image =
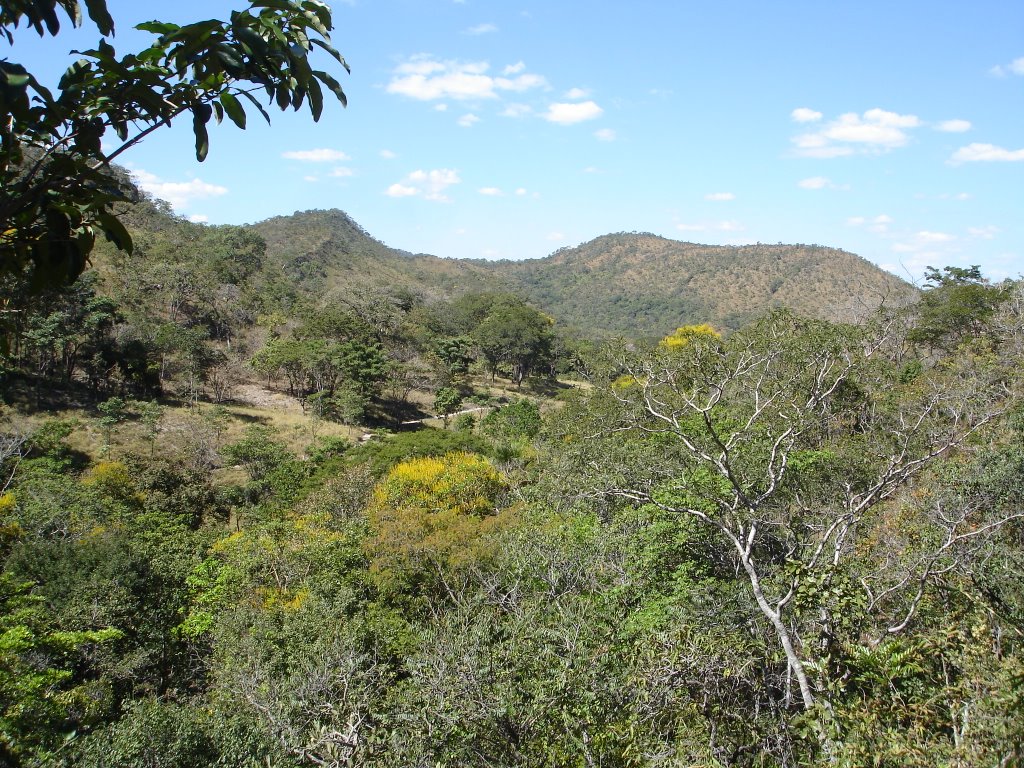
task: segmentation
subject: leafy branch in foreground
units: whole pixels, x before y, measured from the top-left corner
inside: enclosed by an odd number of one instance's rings
[[[309,57],[318,47],[348,71],[347,63],[329,41],[333,23],[330,8],[318,0],[256,0],[245,10],[232,12],[227,21],[208,20],[182,26],[153,20],[136,27],[157,36],[151,45],[138,53],[119,56],[107,39],[114,35],[114,22],[103,0],[86,0],[88,14],[103,38],[69,67],[53,92],[23,66],[2,58],[0,64],[0,274],[21,274],[29,265],[34,288],[73,280],[84,269],[98,234],[125,250],[131,250],[131,238],[115,212],[115,204],[126,199],[126,186],[111,173],[110,163],[151,133],[180,117],[191,119],[197,160],[204,161],[209,150],[208,123],[226,118],[243,130],[247,125],[246,103],[269,122],[269,114],[257,95],[283,110],[307,107],[315,122],[322,116],[325,89],[344,105],[347,97],[337,79],[323,69],[314,69]],[[22,22],[42,35],[60,33],[59,6],[74,26],[83,24],[82,4],[76,0],[5,2],[0,13],[0,33],[11,45]]]

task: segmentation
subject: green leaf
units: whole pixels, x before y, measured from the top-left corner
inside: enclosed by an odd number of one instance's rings
[[[310,111],[314,121],[318,122],[322,113],[323,107],[323,95],[319,83],[315,78],[311,78],[308,84],[308,95]]]
[[[262,105],[248,92],[243,91],[239,93],[248,99],[260,112],[268,124],[271,122],[270,115]]]
[[[231,92],[225,92],[221,96],[219,101],[227,115],[237,127],[243,130],[246,128],[246,113],[237,98]]]
[[[179,30],[180,26],[172,23],[155,21],[144,22],[134,26],[137,30],[150,32],[163,35],[172,33]]]
[[[115,25],[113,20],[108,11],[105,0],[85,0],[85,4],[90,18],[97,26],[101,34],[106,35],[112,35],[115,29]]]
[[[315,70],[311,73],[326,85],[331,90],[342,105],[347,107],[347,98],[338,81],[327,73],[321,70]]]
[[[212,108],[206,104],[198,104],[193,109],[193,129],[195,137],[196,157],[198,162],[203,162],[207,156],[209,149],[209,137],[206,125],[212,113]]]
[[[131,235],[118,218],[112,214],[108,213],[104,213],[97,217],[103,232],[107,240],[114,244],[117,248],[130,254],[133,249],[133,241]]]

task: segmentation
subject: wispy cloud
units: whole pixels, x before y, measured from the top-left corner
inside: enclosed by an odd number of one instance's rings
[[[548,86],[547,81],[543,76],[526,73],[519,68],[505,76],[494,77],[488,73],[490,66],[488,62],[464,62],[452,60],[440,60],[428,55],[418,55],[396,67],[391,80],[386,87],[386,92],[424,101],[443,99],[467,100],[472,99],[496,99],[502,91],[517,93]]]
[[[1024,149],[1012,150],[986,143],[973,143],[957,150],[950,159],[950,163],[955,164],[970,162],[1019,162],[1024,161]]]
[[[1004,65],[996,65],[989,70],[991,74],[998,77],[1005,77],[1008,75],[1024,76],[1024,57],[1020,57]]]
[[[402,180],[391,185],[385,192],[388,196],[399,198],[404,197],[420,197],[426,200],[449,203],[450,199],[445,192],[450,187],[461,182],[458,171],[450,169],[426,170],[416,170],[409,174]]]
[[[733,232],[742,231],[744,228],[740,223],[734,220],[722,220],[724,221],[697,223],[678,223],[675,228],[679,231],[686,232]]]
[[[474,36],[492,33],[498,31],[498,27],[492,23],[482,23],[469,28],[464,31],[465,34]]]
[[[990,240],[994,239],[1001,229],[993,225],[988,225],[983,227],[970,227],[967,231],[970,236],[977,239]]]
[[[518,103],[510,103],[499,113],[503,116],[517,118],[531,114],[533,111],[529,105]]]
[[[501,189],[497,187],[483,187],[478,190],[479,195],[496,197],[504,195]]]
[[[923,122],[915,115],[905,115],[876,108],[867,111],[862,114],[846,113],[822,126],[818,131],[798,135],[792,140],[797,155],[806,157],[831,158],[856,154],[876,154],[905,146],[909,141],[907,130],[920,127]]]
[[[916,235],[919,240],[924,243],[937,243],[948,242],[954,240],[955,236],[949,233],[933,231],[919,231]]]
[[[468,113],[457,119],[457,124],[461,127],[469,128],[481,121],[480,119],[476,114]]]
[[[397,158],[397,154],[395,152],[388,149],[382,149],[379,153],[380,157],[386,160],[392,160]]]
[[[717,192],[715,193],[710,193],[705,195],[705,200],[711,201],[722,202],[735,200],[735,194],[728,192]]]
[[[798,186],[803,189],[816,190],[823,189],[828,187],[832,184],[828,178],[819,176],[804,179],[798,182]]]
[[[846,222],[848,226],[865,227],[871,232],[880,235],[889,235],[889,225],[893,223],[893,218],[886,214],[880,214],[873,217],[855,216],[848,218]]]
[[[595,119],[603,113],[603,109],[592,100],[583,102],[571,103],[560,102],[551,104],[544,116],[546,120],[559,124],[568,125]]]
[[[565,93],[565,98],[572,100],[578,100],[587,98],[590,94],[586,89],[580,88],[573,88]]]
[[[973,126],[969,121],[961,119],[953,119],[940,122],[935,126],[937,131],[952,133],[961,133],[969,131]]]
[[[615,130],[608,128],[603,128],[594,132],[595,137],[602,141],[609,142],[615,141],[617,135]]]
[[[136,169],[131,172],[141,189],[158,198],[167,202],[175,209],[188,207],[195,200],[217,197],[227,194],[227,187],[209,183],[197,178],[186,182],[176,182],[166,181],[146,170]]]
[[[348,155],[340,150],[325,148],[318,148],[309,150],[294,150],[283,152],[282,157],[287,159],[305,162],[342,162],[350,159]]]
[[[820,190],[824,189],[837,190],[849,190],[849,185],[836,184],[827,177],[817,176],[800,180],[797,184],[798,187],[809,190]]]

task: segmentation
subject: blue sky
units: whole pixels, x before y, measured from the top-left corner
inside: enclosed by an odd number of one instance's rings
[[[342,208],[379,240],[410,251],[469,258],[536,258],[609,232],[644,231],[701,244],[814,243],[850,250],[907,279],[920,279],[925,266],[980,264],[990,278],[1018,277],[1024,269],[1024,4],[1016,0],[859,2],[605,2],[514,0],[355,0],[334,3],[335,42],[353,69],[340,75],[350,107],[330,106],[316,125],[307,114],[272,113],[272,127],[254,119],[244,133],[227,124],[213,131],[209,159],[195,163],[188,121],[153,135],[121,158],[148,190],[170,201],[181,215],[214,223],[242,223],[311,208]],[[225,15],[245,3],[214,0],[165,3],[107,0],[118,24],[117,50],[139,47],[130,25],[153,18],[180,22]],[[6,56],[54,79],[70,61],[69,49],[94,45],[99,33],[87,28],[40,41],[23,32]]]

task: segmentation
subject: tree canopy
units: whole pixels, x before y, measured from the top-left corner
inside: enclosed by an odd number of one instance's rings
[[[206,20],[184,25],[152,21],[137,25],[137,29],[155,35],[151,45],[136,53],[118,54],[110,41],[116,25],[103,0],[85,0],[84,10],[102,37],[94,48],[80,52],[52,91],[23,66],[4,57],[0,65],[0,275],[29,272],[32,286],[55,285],[75,278],[85,267],[98,235],[129,251],[133,240],[118,216],[117,203],[125,201],[129,189],[110,164],[144,137],[182,117],[191,118],[197,160],[205,160],[210,146],[208,125],[226,118],[242,130],[247,126],[246,103],[269,122],[269,114],[258,96],[282,110],[307,108],[314,121],[322,115],[325,90],[345,105],[347,97],[334,75],[315,67],[311,55],[318,48],[347,70],[346,62],[331,43],[332,11],[320,0],[255,0],[245,10],[231,12],[228,20]],[[12,45],[22,26],[43,36],[60,34],[63,14],[73,27],[84,24],[83,5],[79,0],[13,0],[0,9],[0,34]]]

